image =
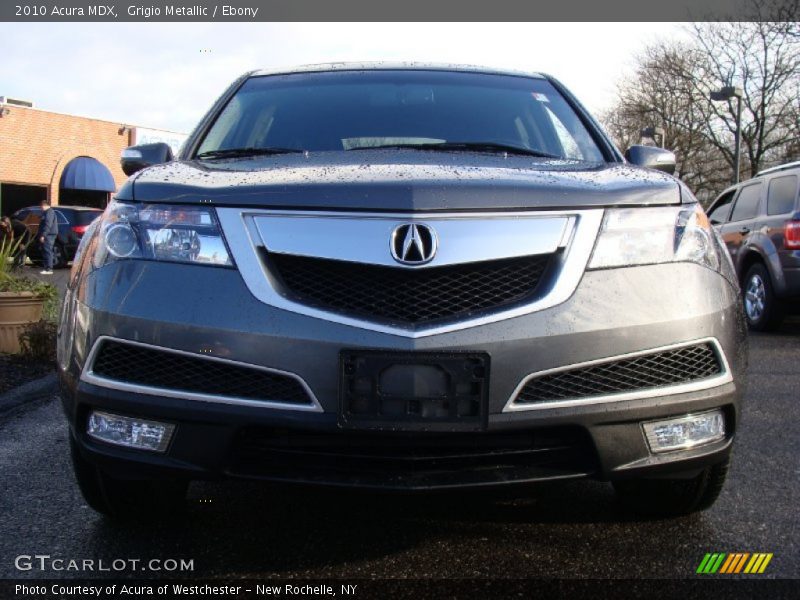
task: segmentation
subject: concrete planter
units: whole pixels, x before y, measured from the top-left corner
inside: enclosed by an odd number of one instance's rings
[[[41,319],[44,301],[31,292],[0,292],[0,353],[18,353],[20,349],[18,338],[28,324],[37,322]]]

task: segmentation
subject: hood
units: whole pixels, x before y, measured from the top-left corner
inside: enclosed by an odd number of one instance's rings
[[[148,168],[133,176],[116,195],[117,199],[153,203],[205,203],[210,205],[288,209],[406,211],[500,210],[628,205],[660,205],[681,203],[679,182],[669,175],[620,163],[587,163],[576,161],[543,159],[526,156],[409,150],[367,150],[363,151],[310,153],[209,161],[177,161]]]

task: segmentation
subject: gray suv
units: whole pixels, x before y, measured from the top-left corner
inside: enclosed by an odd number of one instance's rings
[[[191,479],[243,478],[285,483],[405,491],[468,489],[583,478],[612,482],[624,503],[645,514],[682,514],[711,506],[723,485],[738,421],[747,347],[737,279],[724,248],[690,190],[670,175],[675,157],[658,148],[632,147],[623,157],[589,114],[556,79],[543,75],[449,66],[357,64],[247,73],[226,91],[192,133],[176,161],[165,145],[138,146],[123,152],[123,168],[132,175],[84,239],[72,271],[59,330],[58,358],[75,474],[87,503],[102,513],[123,519],[179,509]]]
[[[754,178],[725,190],[709,207],[709,217],[713,225],[718,228],[735,263],[737,275],[742,286],[744,307],[748,324],[753,330],[764,331],[778,328],[787,314],[797,313],[800,306],[800,175],[800,161],[760,171]]]

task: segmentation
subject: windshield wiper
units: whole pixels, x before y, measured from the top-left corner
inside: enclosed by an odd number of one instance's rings
[[[241,148],[233,148],[208,151],[199,154],[194,158],[201,159],[230,158],[265,155],[296,153],[300,153],[305,152],[300,149],[276,147],[245,147]]]
[[[529,148],[508,144],[496,142],[434,142],[417,144],[409,143],[388,144],[373,146],[361,146],[349,149],[352,150],[365,150],[394,148],[401,149],[411,149],[441,151],[466,151],[489,152],[498,152],[547,158],[562,158],[560,156]]]

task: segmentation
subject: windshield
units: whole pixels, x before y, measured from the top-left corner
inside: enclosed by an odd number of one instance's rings
[[[604,160],[602,153],[574,111],[553,86],[545,79],[466,72],[435,71],[367,70],[251,77],[237,92],[218,116],[195,154],[222,157],[236,156],[228,150],[270,148],[288,151],[345,151],[378,146],[423,146],[428,149],[437,144],[450,151],[498,151],[501,146],[524,149],[545,156],[596,162]]]

